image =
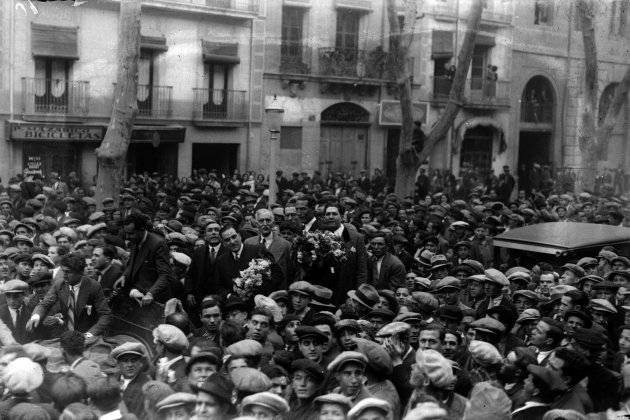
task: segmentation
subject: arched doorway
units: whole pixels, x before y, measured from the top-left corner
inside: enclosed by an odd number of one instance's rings
[[[325,172],[338,172],[349,173],[356,176],[361,169],[366,169],[367,163],[367,137],[370,118],[370,113],[360,106],[349,102],[334,104],[321,113],[320,160],[320,171]]]
[[[624,101],[623,107],[619,113],[613,130],[608,140],[603,143],[600,158],[600,170],[607,168],[610,169],[615,169],[621,166],[626,166],[627,162],[627,141],[626,143],[627,123],[626,117],[627,109],[627,101]],[[617,83],[612,83],[605,87],[600,98],[598,108],[598,126],[600,127],[604,124],[604,120],[613,100]]]
[[[519,175],[524,176],[532,167],[534,163],[553,166],[554,156],[553,138],[554,124],[555,94],[551,82],[545,76],[534,76],[527,83],[522,93],[519,136],[519,153],[518,157]]]

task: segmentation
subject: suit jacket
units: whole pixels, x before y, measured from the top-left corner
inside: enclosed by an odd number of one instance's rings
[[[217,271],[219,282],[219,294],[227,295],[229,293],[233,292],[234,279],[239,277],[240,272],[248,267],[249,262],[257,258],[266,258],[273,262],[275,261],[273,255],[267,251],[264,246],[256,245],[243,244],[243,246],[240,257],[237,262],[231,252],[226,253],[217,258]],[[270,284],[264,284],[261,293],[267,295],[273,291],[277,290],[282,281],[282,273],[278,265],[274,263],[271,266],[271,279]]]
[[[111,264],[109,268],[102,274],[100,280],[97,279],[101,285],[106,296],[109,296],[113,290],[113,286],[116,280],[118,280],[123,274],[123,270],[121,266],[117,264]]]
[[[383,257],[378,277],[379,278],[375,278],[377,266],[377,258],[374,256],[369,257],[368,262],[368,283],[373,285],[377,290],[386,289],[390,289],[394,291],[399,287],[405,287],[405,279],[406,271],[402,262],[395,256],[388,252],[387,251]]]
[[[170,298],[171,292],[171,284],[176,281],[174,277],[172,267],[169,260],[169,252],[166,241],[154,233],[148,232],[144,242],[141,246],[135,245],[132,250],[130,260],[125,272],[125,288],[128,292],[134,288],[145,294],[149,291],[157,302],[165,302]]]
[[[26,330],[26,324],[30,318],[35,307],[34,303],[29,300],[25,299],[21,309],[21,313],[17,320],[17,324],[15,327],[8,306],[5,302],[0,305],[0,320],[10,329],[14,339],[20,344],[24,344],[35,340],[36,338],[33,333]]]
[[[75,308],[75,319],[74,326],[75,330],[85,333],[89,332],[94,335],[102,335],[111,323],[111,311],[106,301],[101,285],[94,280],[84,277],[81,282]],[[34,309],[33,314],[39,315],[42,321],[52,307],[57,304],[60,312],[63,316],[64,323],[64,327],[67,328],[67,323],[68,301],[70,291],[66,283],[62,280],[57,280],[52,286],[44,298]]]
[[[406,406],[414,390],[414,386],[411,385],[409,381],[411,374],[411,368],[415,361],[416,351],[410,348],[410,350],[403,359],[402,364],[394,367],[392,373],[391,380],[399,394],[402,407]]]
[[[346,261],[338,265],[335,270],[336,278],[334,282],[330,287],[333,292],[333,305],[338,306],[344,303],[347,297],[347,292],[356,288],[361,284],[366,283],[368,279],[367,270],[367,251],[365,245],[363,236],[352,226],[348,224],[344,224],[344,230],[342,234],[342,238],[349,252]]]
[[[210,254],[208,245],[207,245],[195,249],[193,253],[191,265],[186,274],[184,285],[184,295],[192,294],[199,297],[203,297],[211,294],[215,294],[219,293],[220,284],[218,280],[217,263],[219,257],[229,252],[222,244],[218,251],[214,262],[210,262]]]
[[[145,373],[141,373],[132,380],[131,380],[123,392],[123,400],[129,412],[135,415],[139,419],[144,420],[149,418],[145,415],[144,405],[144,399],[137,396],[142,395],[142,386],[152,379]]]
[[[277,233],[273,232],[273,237],[271,245],[267,250],[274,256],[276,262],[282,271],[283,275],[283,280],[279,288],[285,290],[287,289],[288,285],[293,282],[293,272],[294,272],[291,260],[291,250],[292,244],[288,241],[278,235]],[[258,235],[247,239],[243,243],[250,245],[262,245],[262,235]]]

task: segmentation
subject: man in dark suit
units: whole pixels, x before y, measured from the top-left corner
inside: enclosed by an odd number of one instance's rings
[[[263,285],[261,293],[266,295],[278,289],[282,281],[282,274],[279,266],[275,264],[274,257],[266,250],[264,246],[243,244],[241,236],[233,226],[228,225],[223,227],[220,232],[223,244],[227,248],[228,252],[217,258],[217,271],[219,282],[219,292],[224,296],[233,291],[234,279],[239,276],[240,272],[248,267],[250,261],[259,258],[265,258],[272,262],[271,271],[271,281]]]
[[[144,372],[145,363],[147,363],[147,352],[144,345],[140,343],[127,342],[119,346],[112,350],[110,357],[116,361],[121,371],[122,395],[127,409],[139,419],[147,418],[144,415],[144,400],[138,397],[142,392],[142,386],[152,379]]]
[[[283,275],[283,280],[279,288],[286,290],[289,284],[293,282],[293,270],[291,260],[291,243],[281,237],[273,231],[275,224],[275,220],[272,212],[267,209],[259,209],[255,215],[256,221],[259,227],[260,235],[246,239],[244,245],[260,245],[265,247],[274,257],[276,263],[282,271]]]
[[[174,277],[172,267],[170,263],[168,247],[166,241],[155,234],[147,231],[147,217],[141,214],[132,214],[124,220],[124,230],[126,238],[132,247],[130,260],[124,275],[124,289],[132,299],[140,300],[142,306],[150,305],[155,300],[159,302],[166,302],[171,296],[171,284],[176,281]]]
[[[64,256],[60,263],[63,279],[57,280],[50,289],[43,300],[36,306],[26,328],[30,331],[37,327],[53,306],[57,305],[62,316],[59,320],[67,330],[84,333],[87,345],[92,343],[105,332],[111,321],[111,311],[106,301],[101,285],[94,280],[83,276],[86,263],[84,258],[76,254],[69,254]]]
[[[386,237],[383,233],[377,232],[373,236],[370,242],[370,247],[372,251],[372,256],[368,258],[368,283],[373,285],[377,290],[388,289],[395,291],[399,287],[405,287],[405,279],[406,271],[404,265],[398,258],[387,251]]]
[[[186,296],[186,301],[189,307],[189,313],[196,317],[199,312],[199,306],[203,297],[212,294],[219,294],[219,285],[217,271],[217,261],[219,257],[229,252],[226,247],[222,246],[221,238],[219,234],[221,227],[216,221],[212,221],[204,227],[205,233],[204,238],[207,246],[199,247],[194,250],[191,265],[186,274],[184,285],[184,292]]]
[[[99,284],[100,283],[106,297],[109,297],[114,288],[115,282],[123,276],[123,271],[121,266],[117,264],[112,264],[112,262],[116,257],[116,250],[112,246],[102,245],[94,247],[92,254],[92,264],[95,270],[96,280]]]
[[[321,285],[330,289],[333,291],[333,305],[338,306],[344,303],[347,297],[346,295],[348,291],[355,289],[361,284],[366,283],[368,279],[367,272],[367,253],[362,235],[358,233],[352,224],[342,224],[342,217],[339,206],[335,204],[329,204],[324,209],[326,229],[331,232],[340,237],[345,246],[346,254],[346,260],[333,266],[325,267],[324,272],[330,273],[328,281]]]
[[[315,207],[317,203],[314,197],[309,195],[310,196],[304,196],[297,200],[295,206],[298,217],[302,225],[301,227],[304,232],[312,232],[316,230],[324,230],[325,226],[315,217]]]
[[[26,294],[30,288],[26,282],[17,279],[8,281],[1,287],[6,298],[6,301],[0,305],[0,320],[10,329],[14,339],[20,344],[24,344],[35,339],[34,334],[26,329],[26,325],[32,313],[36,299],[32,299],[33,303],[26,299]]]

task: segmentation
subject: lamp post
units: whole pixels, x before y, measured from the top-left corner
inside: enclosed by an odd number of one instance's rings
[[[276,175],[276,149],[275,144],[279,137],[281,125],[283,120],[284,110],[277,101],[276,94],[271,103],[265,109],[267,123],[267,127],[270,133],[269,150],[270,154],[269,181],[269,199],[268,201],[269,207],[271,210],[271,205],[275,203],[277,190]]]

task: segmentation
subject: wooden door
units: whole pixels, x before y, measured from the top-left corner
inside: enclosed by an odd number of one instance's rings
[[[366,165],[367,147],[367,128],[359,126],[322,126],[321,130],[320,149],[320,167],[324,172],[328,171],[350,173],[357,176],[361,169],[365,169]]]

